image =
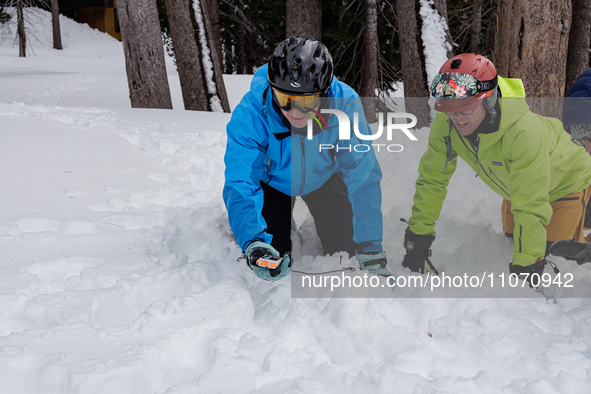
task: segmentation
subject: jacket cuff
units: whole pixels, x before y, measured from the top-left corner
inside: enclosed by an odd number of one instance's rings
[[[528,255],[520,253],[514,253],[512,264],[513,262],[513,265],[528,266],[534,264],[539,260],[537,259],[539,258]]]
[[[381,243],[372,243],[369,245],[365,245],[359,249],[358,250],[359,253],[380,252],[383,252],[383,249]]]
[[[272,235],[267,233],[264,233],[259,235],[254,239],[250,239],[243,243],[241,246],[242,251],[246,251],[249,245],[256,241],[260,241],[270,245],[272,241],[273,236]]]

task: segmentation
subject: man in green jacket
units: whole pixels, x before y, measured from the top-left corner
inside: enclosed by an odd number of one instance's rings
[[[522,274],[543,274],[547,244],[546,227],[558,226],[573,234],[568,237],[582,236],[582,219],[591,188],[591,157],[582,149],[573,144],[559,120],[545,117],[532,113],[524,99],[525,94],[522,80],[499,78],[493,63],[485,57],[474,54],[463,54],[449,59],[442,67],[432,83],[431,92],[436,99],[434,108],[438,112],[431,129],[428,148],[420,162],[413,207],[404,242],[406,253],[402,265],[417,273],[437,272],[429,260],[431,244],[435,238],[435,222],[438,218],[447,192],[447,185],[456,168],[457,155],[466,161],[486,184],[502,197],[510,201],[515,224],[514,233],[515,247],[512,261],[509,265],[510,273]],[[582,192],[576,200],[568,200],[578,207],[580,220],[564,223],[560,215],[553,216],[552,203],[572,193]]]

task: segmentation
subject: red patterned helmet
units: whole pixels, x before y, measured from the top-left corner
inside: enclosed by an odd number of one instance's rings
[[[485,57],[477,54],[470,53],[458,55],[448,60],[441,68],[438,75],[434,79],[431,86],[431,95],[436,98],[435,107],[435,111],[446,112],[455,112],[468,111],[476,108],[482,101],[485,97],[489,97],[497,87],[498,81],[496,69],[493,63]]]

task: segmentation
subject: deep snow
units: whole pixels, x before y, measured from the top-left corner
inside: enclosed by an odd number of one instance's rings
[[[527,289],[514,289],[512,295],[525,298],[403,298],[319,298],[292,298],[289,278],[276,283],[262,282],[241,262],[235,262],[241,251],[233,240],[221,197],[225,130],[230,114],[183,111],[178,77],[170,59],[166,59],[175,110],[130,109],[121,44],[108,36],[64,18],[60,19],[64,51],[51,50],[50,14],[41,12],[32,16],[38,41],[30,40],[35,54],[21,59],[14,45],[14,24],[0,32],[0,202],[0,393],[392,393],[591,393],[591,308],[587,298],[559,298],[560,289],[549,289],[543,294]],[[453,275],[506,272],[513,242],[503,236],[500,221],[500,198],[475,177],[470,168],[461,162],[453,178],[438,226],[433,261],[440,270]],[[405,225],[398,220],[410,214],[418,161],[426,147],[427,129],[415,131],[419,141],[402,140],[404,152],[379,154],[384,176],[385,247],[392,270],[398,275],[408,274],[399,266],[403,254],[402,241]],[[306,208],[299,203],[295,213],[298,230],[294,237],[314,248],[314,234]],[[554,258],[562,272],[572,273],[577,285],[588,287],[591,267]],[[232,108],[248,88],[249,76],[225,76]],[[297,256],[295,266],[307,270],[319,265],[338,264],[338,257]]]

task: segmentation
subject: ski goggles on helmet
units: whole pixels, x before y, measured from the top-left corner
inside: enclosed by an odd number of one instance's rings
[[[585,146],[585,140],[591,142],[591,124],[577,124],[575,125],[570,125],[566,127],[572,138],[571,139],[574,144],[581,146]]]
[[[289,112],[292,108],[296,107],[300,109],[307,110],[313,109],[319,106],[321,102],[322,96],[322,92],[317,92],[306,95],[296,95],[284,93],[272,87],[273,95],[276,104],[282,109]]]
[[[430,91],[432,96],[439,99],[447,98],[456,99],[463,99],[475,97],[489,96],[497,86],[498,82],[498,76],[488,81],[482,81],[471,75],[455,72],[447,72],[436,75],[431,85]]]

